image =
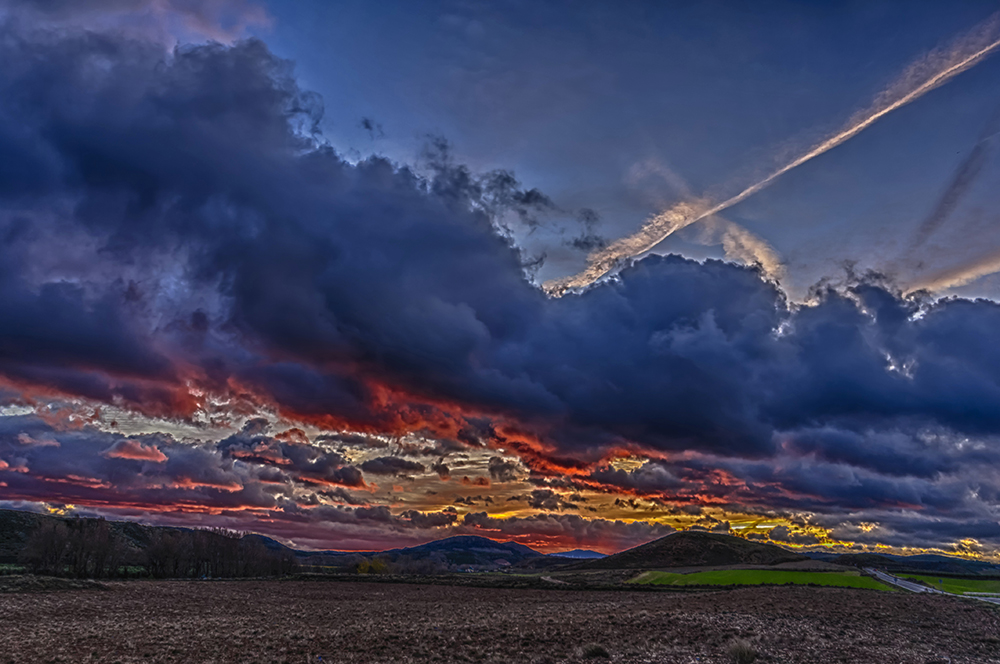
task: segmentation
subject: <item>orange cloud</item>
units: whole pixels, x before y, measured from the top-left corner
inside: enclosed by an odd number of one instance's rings
[[[108,458],[115,458],[154,462],[159,463],[166,462],[168,457],[164,454],[154,445],[145,445],[140,442],[132,440],[124,440],[116,443],[102,453],[102,455]]]
[[[97,478],[92,478],[72,474],[65,477],[52,477],[42,476],[38,477],[43,481],[95,489],[110,489],[112,485],[108,482]]]
[[[18,433],[17,440],[21,445],[36,447],[60,447],[59,442],[50,438],[40,439],[36,439],[27,434],[27,433]]]
[[[186,489],[201,488],[209,488],[223,491],[232,492],[240,491],[243,487],[240,483],[233,481],[229,482],[208,480],[196,480],[186,477],[181,477],[169,485],[173,488],[182,488]]]

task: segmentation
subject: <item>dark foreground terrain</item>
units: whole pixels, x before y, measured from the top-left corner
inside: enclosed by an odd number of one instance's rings
[[[444,662],[489,663],[586,661],[590,662],[711,663],[731,662],[725,645],[737,636],[749,640],[764,662],[951,663],[983,664],[1000,661],[1000,614],[995,608],[968,600],[877,591],[803,587],[764,587],[692,593],[605,591],[521,590],[446,586],[307,581],[114,581],[83,589],[17,590],[0,594],[0,664],[7,662],[351,662]]]

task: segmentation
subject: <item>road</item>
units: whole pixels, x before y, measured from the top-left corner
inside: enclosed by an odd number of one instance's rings
[[[976,599],[996,604],[1000,604],[1000,597],[987,597],[971,595],[959,595],[954,593],[950,593],[926,586],[901,578],[873,568],[863,568],[866,573],[876,578],[885,583],[899,587],[912,592],[923,593],[939,594]]]
[[[543,576],[540,578],[544,581],[549,582],[554,584],[567,585],[572,585],[567,582],[562,580],[555,579],[550,576]]]

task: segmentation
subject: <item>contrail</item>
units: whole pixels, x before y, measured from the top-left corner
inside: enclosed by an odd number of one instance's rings
[[[976,180],[989,155],[991,142],[1000,132],[1000,110],[998,110],[981,133],[968,157],[960,165],[937,205],[920,227],[914,237],[910,247],[911,253],[922,245],[944,222],[953,212],[963,195]]]
[[[711,205],[704,201],[683,202],[649,219],[637,233],[618,240],[607,247],[588,256],[586,268],[579,274],[545,283],[543,287],[549,294],[559,296],[569,290],[585,287],[607,274],[628,259],[648,251],[677,230],[718,213],[743,201],[769,186],[782,175],[838,146],[860,133],[891,112],[908,104],[982,61],[1000,46],[1000,12],[947,47],[933,51],[909,67],[899,79],[880,94],[869,108],[853,116],[844,128],[763,179],[723,202]]]
[[[967,284],[981,277],[1000,271],[1000,250],[981,257],[969,264],[963,264],[940,271],[934,274],[915,281],[906,288],[907,294],[923,290],[937,292],[949,288]]]

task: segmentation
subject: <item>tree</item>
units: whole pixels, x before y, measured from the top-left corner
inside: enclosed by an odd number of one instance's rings
[[[62,522],[42,522],[29,537],[19,556],[20,562],[26,566],[32,573],[56,575],[64,573],[65,569],[65,564],[70,537],[68,528]]]

